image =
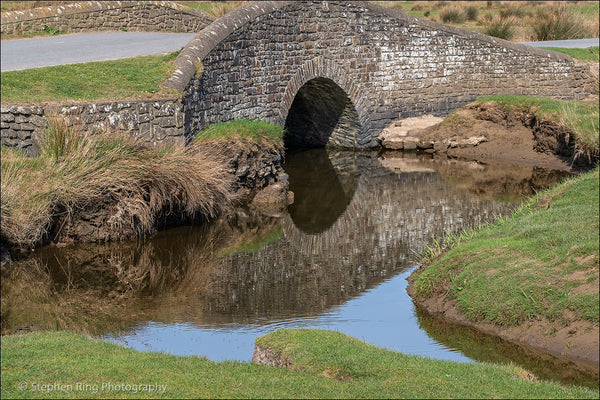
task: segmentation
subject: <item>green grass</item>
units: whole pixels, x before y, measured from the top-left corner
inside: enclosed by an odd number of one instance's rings
[[[245,140],[250,139],[257,142],[266,141],[270,143],[278,145],[282,143],[283,139],[284,129],[278,125],[272,124],[266,121],[234,120],[234,121],[215,123],[210,125],[195,135],[195,140],[199,141],[216,140]]]
[[[435,292],[446,291],[449,297],[456,300],[459,310],[470,319],[477,321],[485,320],[501,325],[515,325],[532,318],[543,318],[564,323],[582,319],[597,324],[599,320],[598,274],[599,200],[599,167],[589,173],[567,181],[532,198],[511,217],[502,219],[495,224],[483,228],[471,236],[469,240],[459,244],[425,267],[415,272],[411,277],[417,298],[423,299]]]
[[[549,50],[556,52],[566,54],[576,59],[587,61],[592,61],[599,62],[599,46],[583,48],[568,48],[546,47],[541,48]]]
[[[173,61],[177,56],[179,52],[174,52],[167,55],[137,57],[112,61],[96,62],[39,68],[17,71],[1,72],[1,91],[2,103],[35,103],[45,101],[83,100],[84,101],[108,99],[142,98],[160,94],[171,95],[175,93],[160,84],[170,76],[174,69]]]
[[[553,99],[527,96],[498,95],[482,97],[476,101],[480,103],[494,102],[504,108],[507,112],[514,113],[535,113],[538,118],[557,121],[570,130],[574,134],[575,150],[597,155],[600,154],[599,129],[599,104],[595,101],[557,100]]]
[[[213,362],[201,357],[185,357],[156,353],[143,353],[79,335],[60,332],[5,336],[1,337],[1,390],[3,398],[423,398],[598,398],[598,392],[579,387],[567,387],[548,382],[532,382],[518,378],[523,371],[518,367],[473,363],[456,363],[406,355],[377,348],[339,333],[313,330],[282,330],[256,340],[260,345],[292,360],[291,370],[242,362]],[[120,391],[106,389],[107,383],[128,385],[166,385],[166,391]],[[34,384],[55,385],[64,385],[65,391],[33,391]],[[88,390],[77,390],[77,382],[88,385]],[[19,384],[28,386],[25,390],[19,390]]]

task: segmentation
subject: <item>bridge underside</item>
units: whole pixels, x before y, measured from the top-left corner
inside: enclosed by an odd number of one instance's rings
[[[346,93],[336,84],[332,80],[325,78],[316,78],[307,82],[298,92],[289,111],[285,124],[286,131],[285,144],[287,148],[298,147],[322,147],[327,146],[356,147],[356,138],[361,129],[356,110]]]

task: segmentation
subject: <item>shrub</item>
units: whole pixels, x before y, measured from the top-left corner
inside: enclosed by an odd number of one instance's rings
[[[440,17],[443,23],[461,23],[465,21],[466,17],[465,13],[463,12],[461,8],[453,6],[445,7],[440,10]]]
[[[480,22],[483,26],[483,33],[487,35],[507,40],[509,40],[513,38],[515,34],[515,21],[513,17],[504,18],[499,15],[492,16],[486,15],[480,19]]]
[[[520,6],[516,6],[508,5],[499,9],[499,13],[500,17],[505,18],[513,17],[518,18],[522,18],[526,16],[526,12],[524,8]]]
[[[479,10],[477,6],[472,5],[468,6],[464,9],[464,11],[467,20],[472,21],[473,21],[477,20],[479,12]]]
[[[533,30],[536,40],[540,41],[574,39],[579,39],[589,35],[589,24],[579,15],[571,13],[564,7],[556,7],[552,8],[542,8],[538,9],[535,15],[531,18],[529,23]]]

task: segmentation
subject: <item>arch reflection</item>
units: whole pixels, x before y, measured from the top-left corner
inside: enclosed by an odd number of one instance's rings
[[[344,213],[354,194],[360,173],[357,166],[354,154],[350,152],[328,151],[322,148],[291,152],[287,154],[283,168],[289,176],[290,189],[294,194],[294,203],[288,207],[288,211],[297,228],[308,234],[316,234],[327,230]]]

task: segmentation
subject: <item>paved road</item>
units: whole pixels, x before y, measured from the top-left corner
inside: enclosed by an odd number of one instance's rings
[[[96,61],[103,61],[145,55],[162,54],[182,49],[197,33],[165,33],[143,32],[98,32],[93,33],[67,34],[55,36],[25,39],[3,40],[0,47],[1,61],[1,71],[21,70],[31,68]]]
[[[109,60],[145,55],[160,54],[178,50],[185,46],[196,34],[192,33],[114,32],[67,34],[55,36],[26,39],[5,40],[1,42],[1,71],[7,71],[57,65]],[[528,42],[524,44],[540,47],[576,47],[583,48],[593,46],[598,46],[598,39],[574,40],[546,42]]]
[[[522,44],[529,45],[535,47],[548,47],[571,48],[585,48],[595,46],[599,46],[599,41],[598,37],[593,39],[564,40],[550,41],[526,42],[521,42]]]

